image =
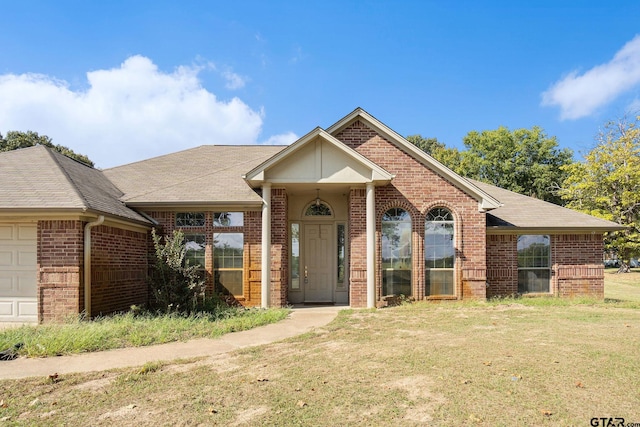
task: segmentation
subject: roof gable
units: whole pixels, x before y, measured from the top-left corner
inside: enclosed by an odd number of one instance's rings
[[[376,164],[341,142],[324,130],[318,127],[274,156],[259,165],[247,173],[244,177],[250,184],[257,185],[262,182],[281,183],[360,184],[372,182],[380,184],[386,184],[393,178],[391,174]]]
[[[497,208],[501,205],[500,201],[484,191],[465,178],[457,174],[421,150],[394,131],[361,108],[356,108],[355,110],[328,128],[327,132],[335,136],[358,120],[362,122],[384,138],[431,170],[457,187],[478,201],[482,210],[489,210]]]

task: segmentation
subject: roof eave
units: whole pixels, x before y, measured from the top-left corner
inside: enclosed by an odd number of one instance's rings
[[[562,227],[529,227],[507,226],[487,226],[487,234],[580,234],[601,233],[624,230],[629,227],[619,226],[587,227],[572,226]]]

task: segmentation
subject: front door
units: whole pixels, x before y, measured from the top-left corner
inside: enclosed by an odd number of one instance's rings
[[[334,285],[333,274],[333,265],[335,245],[333,243],[333,224],[304,224],[304,245],[303,250],[304,256],[302,268],[302,272],[304,281],[304,288],[305,302],[313,303],[322,302],[333,302],[333,289]]]

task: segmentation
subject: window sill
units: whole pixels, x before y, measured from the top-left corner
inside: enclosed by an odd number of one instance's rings
[[[453,295],[439,295],[435,296],[427,296],[426,299],[429,300],[457,300],[458,298],[457,296]]]

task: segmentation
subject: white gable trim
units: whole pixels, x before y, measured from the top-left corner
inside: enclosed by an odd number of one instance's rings
[[[470,182],[466,179],[457,174],[421,150],[361,108],[359,107],[352,112],[328,128],[326,131],[332,135],[336,135],[357,120],[361,120],[374,130],[399,148],[406,152],[421,163],[477,200],[478,200],[480,210],[486,211],[500,207],[502,205],[499,201]]]
[[[306,146],[319,140],[323,143],[328,143],[330,147],[338,149],[348,159],[362,166],[368,170],[368,177],[362,179],[362,184],[372,182],[378,185],[382,185],[386,184],[392,180],[394,176],[364,156],[344,144],[329,133],[318,127],[269,159],[247,173],[243,177],[250,185],[256,186],[266,181],[273,182],[266,178],[265,172],[271,168],[275,167],[303,150]],[[299,180],[293,180],[296,182],[316,182],[315,179],[303,178]],[[321,153],[315,152],[316,162],[320,161]],[[331,182],[325,180],[325,184]],[[274,184],[279,181],[273,180]],[[355,184],[352,181],[347,183]]]

